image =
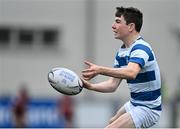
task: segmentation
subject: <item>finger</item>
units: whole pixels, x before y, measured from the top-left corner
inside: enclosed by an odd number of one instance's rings
[[[91,76],[86,76],[82,75],[82,77],[84,80],[88,81],[93,77]]]
[[[89,76],[85,75],[82,75],[83,78],[87,78]]]
[[[93,77],[94,76],[90,76],[83,78],[88,81],[92,79]]]
[[[90,83],[86,80],[87,79],[83,77],[79,78],[81,79],[83,83],[83,87],[84,86],[87,84],[88,84]]]
[[[94,71],[91,69],[84,69],[86,70],[82,70],[82,73],[90,72]]]
[[[86,84],[86,81],[84,77],[82,75],[80,78],[84,85],[85,82]]]
[[[83,76],[80,76],[80,78],[83,82],[84,80]]]
[[[93,76],[95,74],[92,72],[88,72],[86,73],[82,73],[82,75],[86,77]]]
[[[88,81],[92,78],[90,77],[84,77],[82,78],[86,81]]]
[[[93,65],[94,64],[88,61],[84,61],[85,64],[89,66]]]
[[[86,74],[82,74],[83,79],[84,78],[88,78],[90,76]]]
[[[88,76],[90,77],[84,77],[84,80],[88,81],[92,79],[92,76]]]

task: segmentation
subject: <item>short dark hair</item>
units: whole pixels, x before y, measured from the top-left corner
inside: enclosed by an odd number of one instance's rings
[[[116,17],[120,17],[123,16],[126,21],[127,24],[132,23],[136,24],[135,25],[135,28],[137,32],[140,32],[143,22],[143,16],[142,12],[138,9],[133,7],[129,7],[127,8],[120,6],[122,7],[116,7],[116,11],[115,15]]]

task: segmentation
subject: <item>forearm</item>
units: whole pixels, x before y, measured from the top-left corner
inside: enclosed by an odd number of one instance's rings
[[[121,79],[113,78],[115,79],[110,78],[109,80],[102,82],[94,84],[89,83],[88,86],[89,84],[88,89],[89,89],[94,91],[107,93],[110,92],[108,93],[113,92],[117,89],[117,88],[119,85],[121,81]]]
[[[127,66],[129,67],[121,68],[112,68],[100,66],[99,69],[99,74],[113,77],[117,78],[126,79],[135,79],[137,74],[137,72],[138,74],[140,70],[139,68],[131,67],[131,65]]]
[[[91,90],[93,90],[99,92],[104,92],[108,93],[109,92],[113,92],[114,90],[113,86],[112,86],[106,81],[104,82],[93,84],[91,86]]]
[[[121,68],[112,68],[104,67],[100,67],[100,74],[103,75],[109,76],[113,77],[126,79],[130,77],[131,76],[131,72],[125,69]]]

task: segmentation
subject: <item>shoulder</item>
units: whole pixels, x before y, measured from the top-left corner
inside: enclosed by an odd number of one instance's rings
[[[151,45],[149,44],[151,43],[149,43],[142,38],[138,40],[132,45],[131,49],[132,48],[133,49],[134,48],[141,47],[139,46],[144,47],[142,46],[147,47],[149,47],[147,48],[152,49]]]
[[[143,39],[139,39],[141,40],[137,40],[132,46],[130,52],[132,52],[136,50],[142,50],[149,53],[151,50],[152,52],[152,48],[150,44]]]
[[[137,56],[137,55],[144,58],[145,59],[149,60],[147,61],[152,61],[156,58],[155,57],[154,53],[150,44],[142,39],[141,39],[137,41],[132,45],[130,52],[131,55]]]

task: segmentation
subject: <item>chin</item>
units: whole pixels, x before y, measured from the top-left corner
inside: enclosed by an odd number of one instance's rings
[[[119,35],[114,35],[114,38],[117,39],[121,39]]]

